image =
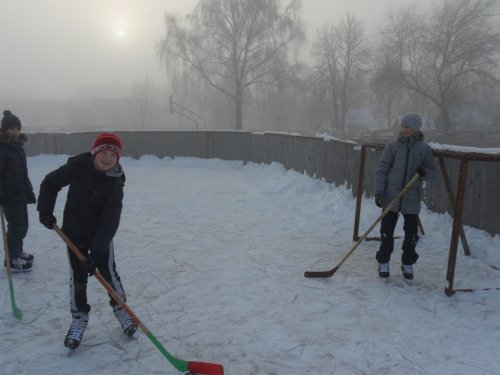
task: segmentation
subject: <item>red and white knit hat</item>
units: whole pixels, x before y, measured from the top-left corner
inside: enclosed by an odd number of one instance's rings
[[[92,156],[104,151],[110,151],[116,153],[119,157],[121,153],[122,146],[122,142],[120,137],[116,134],[112,133],[100,133],[96,138],[93,145],[91,152]]]

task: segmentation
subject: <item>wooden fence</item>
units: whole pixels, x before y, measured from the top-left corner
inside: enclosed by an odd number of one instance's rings
[[[241,160],[245,162],[265,163],[280,162],[285,168],[295,170],[337,185],[346,185],[355,195],[358,188],[361,144],[349,142],[277,133],[258,133],[227,131],[127,131],[120,132],[124,145],[123,155],[135,158],[148,154],[164,157],[186,156],[206,158],[218,158],[228,160]],[[435,151],[435,157],[443,157],[453,189],[457,188],[462,159],[469,160],[468,171],[465,182],[462,216],[462,223],[481,229],[493,234],[500,234],[500,196],[497,192],[500,182],[500,154],[465,153],[441,151]],[[55,134],[36,133],[28,135],[29,141],[26,145],[27,155],[52,154],[62,154],[71,155],[89,150],[97,133],[87,133]],[[453,211],[442,175],[438,173],[437,179],[427,185],[425,201],[430,209],[440,213]],[[383,145],[371,145],[366,154],[363,191],[368,196],[373,195],[373,173]]]

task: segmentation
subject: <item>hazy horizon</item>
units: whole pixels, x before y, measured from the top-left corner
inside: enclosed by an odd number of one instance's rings
[[[102,92],[129,92],[134,82],[144,81],[147,76],[156,87],[168,85],[165,70],[159,65],[156,55],[156,44],[161,38],[164,26],[163,17],[166,12],[182,15],[190,13],[198,0],[182,0],[174,1],[150,0],[146,3],[138,0],[84,1],[44,0],[29,0],[2,4],[0,15],[0,43],[2,47],[0,98],[4,100],[43,99],[54,99],[63,100],[87,96],[94,90]],[[391,6],[414,3],[414,0],[382,0],[375,5],[369,0],[303,0],[303,19],[306,23],[308,38],[312,38],[318,26],[336,21],[348,11],[364,20],[369,30],[373,30]]]

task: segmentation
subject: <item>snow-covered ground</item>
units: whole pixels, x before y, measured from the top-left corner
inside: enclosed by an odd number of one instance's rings
[[[303,277],[304,270],[324,270],[334,267],[351,247],[355,205],[351,192],[285,169],[280,164],[262,165],[192,158],[160,159],[147,155],[139,160],[121,158],[127,177],[122,221],[115,241],[117,265],[128,296],[129,305],[171,354],[185,360],[216,362],[224,365],[226,375],[268,374],[283,375],[324,374],[500,374],[500,290],[500,272],[491,266],[500,268],[500,237],[467,227],[466,232],[473,256],[467,258],[459,248],[454,288],[475,288],[473,293],[458,292],[450,298],[444,292],[452,221],[450,217],[423,210],[421,218],[426,233],[417,244],[420,256],[413,282],[405,282],[399,269],[401,240],[396,240],[396,248],[391,264],[391,277],[386,280],[377,277],[375,255],[378,242],[364,242],[331,279],[308,279]],[[104,288],[93,278],[89,282],[90,323],[80,347],[74,355],[68,356],[63,340],[70,322],[67,260],[64,245],[57,235],[38,224],[36,208],[29,206],[31,225],[24,247],[36,256],[33,273],[13,275],[16,303],[24,313],[20,323],[11,314],[6,272],[0,272],[0,373],[6,374],[179,374],[142,333],[133,341],[125,337],[113,315]],[[65,156],[39,156],[28,158],[30,176],[36,190],[45,174],[66,161]],[[380,210],[369,200],[363,200],[361,233],[379,216]],[[61,220],[65,195],[61,192],[55,215]],[[396,234],[402,235],[401,219]]]

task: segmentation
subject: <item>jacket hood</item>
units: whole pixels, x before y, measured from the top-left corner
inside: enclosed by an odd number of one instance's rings
[[[105,173],[107,176],[112,177],[122,177],[124,173],[123,174],[123,169],[119,163],[117,163],[114,167]]]
[[[79,154],[78,155],[70,156],[67,161],[68,164],[74,164],[72,163],[79,164],[84,164],[88,163],[89,159],[91,159],[90,151],[85,153]]]
[[[422,132],[420,130],[413,135],[409,137],[406,137],[400,134],[397,139],[401,143],[409,143],[411,144],[415,142],[422,141],[424,140],[424,136]]]
[[[74,163],[83,165],[87,165],[91,170],[95,170],[93,163],[93,158],[90,152],[86,152],[84,153],[69,157],[67,163]],[[118,162],[114,167],[104,174],[109,177],[119,178],[124,176],[123,168]],[[97,170],[96,173],[100,173]]]
[[[8,143],[9,142],[14,141],[13,137],[8,134],[8,133],[4,131],[0,131],[0,142]],[[27,135],[24,133],[20,133],[18,140],[22,141],[23,143],[27,143],[28,139]]]

